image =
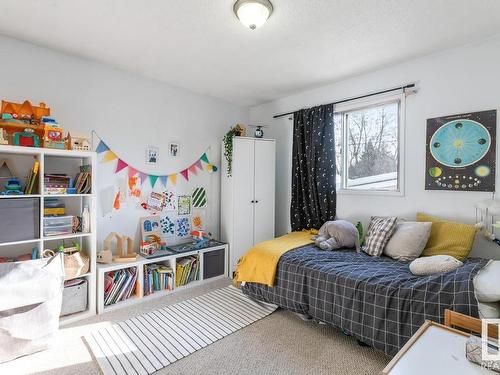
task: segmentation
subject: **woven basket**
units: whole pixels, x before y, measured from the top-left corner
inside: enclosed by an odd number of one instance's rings
[[[73,248],[64,249],[64,262],[65,276],[65,280],[71,279],[85,274],[89,271],[90,263],[90,258],[84,253],[82,251],[76,250]]]

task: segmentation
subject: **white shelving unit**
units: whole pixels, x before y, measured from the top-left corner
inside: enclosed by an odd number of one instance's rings
[[[39,161],[38,182],[38,190],[35,194],[25,195],[0,195],[0,200],[8,200],[32,198],[38,200],[40,216],[39,220],[38,237],[14,241],[3,241],[0,237],[0,257],[6,256],[10,257],[26,253],[29,248],[37,248],[39,252],[49,249],[55,249],[64,242],[78,242],[81,247],[90,258],[90,271],[86,274],[78,277],[85,278],[88,282],[87,310],[82,312],[66,316],[61,318],[61,324],[67,324],[94,315],[96,311],[96,211],[97,206],[96,193],[96,182],[97,158],[95,152],[87,152],[0,145],[0,160],[4,159],[9,161],[11,165],[15,167],[15,171],[23,186],[26,182],[26,178],[35,159]],[[76,233],[59,236],[44,236],[43,220],[44,212],[44,200],[49,197],[62,199],[66,206],[66,210],[69,215],[79,215],[86,204],[89,208],[91,223],[91,231],[87,233]],[[45,173],[64,173],[74,177],[79,171],[80,165],[92,165],[92,181],[91,194],[45,194],[44,181],[43,177]],[[5,180],[0,178],[0,184],[4,186]]]
[[[228,265],[227,260],[228,248],[228,244],[222,244],[213,247],[187,252],[168,255],[152,259],[148,259],[141,256],[135,261],[124,263],[98,264],[97,269],[98,278],[97,301],[97,310],[98,314],[110,311],[155,298],[161,297],[182,290],[226,277],[228,274]],[[137,279],[134,292],[129,299],[106,306],[104,304],[104,275],[109,272],[132,267],[137,267]],[[153,263],[160,263],[168,265],[173,269],[174,285],[172,290],[157,291],[144,297],[144,266]],[[182,286],[175,286],[176,268],[176,263],[178,259],[183,258],[189,256],[198,256],[200,264],[199,280],[191,282]],[[204,264],[206,255],[218,250],[223,250],[224,271],[219,275],[211,277],[204,276]]]

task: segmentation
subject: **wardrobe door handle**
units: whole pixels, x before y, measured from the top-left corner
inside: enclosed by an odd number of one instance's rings
[[[260,201],[256,200],[255,199],[255,203],[258,203]]]
[[[255,200],[252,200],[251,203],[254,204],[255,202]]]

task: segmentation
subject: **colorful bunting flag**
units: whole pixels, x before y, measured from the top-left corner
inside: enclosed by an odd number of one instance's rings
[[[128,169],[128,176],[131,177],[135,176],[137,173],[139,171],[134,168],[129,166]]]
[[[159,176],[151,175],[149,175],[149,177],[152,188],[154,188],[154,187]]]
[[[153,188],[155,186],[158,179],[160,179],[161,183],[166,187],[168,182],[169,184],[176,185],[178,173],[182,175],[186,181],[189,181],[189,172],[196,176],[199,170],[203,170],[205,169],[210,173],[217,171],[217,167],[211,164],[206,153],[203,153],[199,159],[186,169],[179,172],[167,175],[151,175],[140,171],[132,167],[127,163],[121,159],[112,151],[109,148],[104,141],[100,140],[96,148],[96,152],[99,154],[105,153],[104,154],[100,162],[105,163],[118,159],[116,164],[115,173],[118,173],[128,167],[128,178],[132,177],[138,174],[142,185],[148,178]],[[202,161],[206,163],[206,167],[203,166]]]
[[[172,185],[176,185],[177,175],[178,174],[172,174],[168,176],[168,178]]]
[[[143,184],[148,177],[148,175],[147,174],[143,172],[139,172],[139,177],[141,181],[141,184]]]
[[[192,174],[197,175],[197,171],[196,166],[194,163],[193,165],[191,165],[188,169]]]
[[[115,170],[115,174],[119,172],[128,166],[129,165],[120,159],[118,159],[117,165]]]
[[[100,141],[96,149],[96,151],[98,154],[109,150],[108,146],[102,141]]]
[[[111,161],[117,159],[117,155],[113,152],[110,150],[108,150],[104,155],[103,159],[102,160],[103,163]]]
[[[167,185],[168,176],[160,176],[160,180],[164,187],[168,186]]]

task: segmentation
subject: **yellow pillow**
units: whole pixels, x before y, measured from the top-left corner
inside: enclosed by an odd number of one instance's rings
[[[449,255],[454,257],[459,260],[465,260],[468,256],[472,248],[474,241],[477,228],[473,225],[447,221],[420,213],[417,213],[417,222],[432,222],[430,237],[421,256],[444,255]]]

